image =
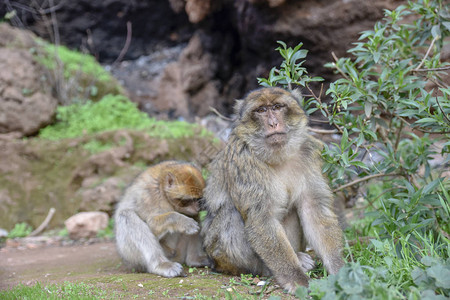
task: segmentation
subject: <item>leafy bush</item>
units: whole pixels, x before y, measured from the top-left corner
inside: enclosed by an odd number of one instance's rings
[[[449,178],[444,175],[449,163],[450,141],[450,87],[440,79],[450,70],[450,63],[440,61],[440,56],[444,43],[444,39],[450,35],[450,17],[449,6],[440,1],[423,0],[402,5],[392,11],[385,10],[385,18],[376,24],[373,30],[362,32],[359,40],[349,52],[353,58],[341,58],[327,65],[343,77],[331,83],[326,91],[327,101],[323,101],[321,92],[318,96],[309,85],[322,79],[308,76],[302,64],[307,52],[301,49],[302,43],[293,49],[281,42],[277,49],[284,60],[280,67],[272,69],[267,79],[259,78],[260,84],[266,86],[280,85],[289,89],[299,86],[309,91],[311,96],[301,102],[308,114],[315,112],[322,114],[341,137],[341,142],[325,145],[323,153],[324,162],[323,170],[335,191],[351,194],[351,189],[359,188],[371,209],[370,218],[375,221],[362,231],[376,235],[369,246],[348,249],[350,258],[358,260],[362,265],[352,264],[346,267],[336,276],[331,276],[323,282],[312,285],[312,295],[328,298],[336,297],[347,298],[363,297],[384,299],[399,298],[405,293],[417,299],[424,293],[423,282],[427,282],[427,286],[434,294],[447,295],[445,290],[427,280],[419,282],[410,275],[413,269],[422,268],[421,258],[428,255],[445,259],[449,258],[450,218]],[[361,281],[353,288],[342,284],[346,281]],[[441,262],[436,262],[440,270],[447,270]],[[374,251],[380,255],[374,257]],[[394,288],[392,293],[387,288]]]
[[[66,106],[59,106],[57,109],[57,123],[42,129],[39,134],[41,138],[53,140],[78,137],[88,134],[96,133],[109,130],[126,129],[132,129],[145,130],[152,136],[166,138],[174,138],[193,135],[196,131],[197,127],[194,125],[179,121],[166,122],[162,121],[157,121],[139,110],[136,105],[124,96],[118,95],[107,95],[97,102],[88,101],[85,103],[76,103]],[[108,145],[98,144],[89,144],[88,149],[95,152],[108,147]]]

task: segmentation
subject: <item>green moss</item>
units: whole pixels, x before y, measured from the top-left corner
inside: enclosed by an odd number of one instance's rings
[[[87,134],[91,134],[105,131],[121,129],[136,129],[143,130],[153,137],[164,138],[174,138],[187,137],[195,135],[206,136],[211,135],[208,131],[201,129],[196,125],[180,121],[159,121],[149,117],[138,109],[136,105],[123,95],[107,95],[97,102],[89,101],[85,103],[76,103],[71,105],[58,107],[57,112],[57,122],[41,130],[39,136],[44,139],[55,140],[79,137]],[[91,152],[100,151],[110,145],[97,142],[91,142],[91,144],[86,146]]]
[[[58,60],[54,58],[59,58],[60,62],[64,64],[63,75],[67,79],[81,72],[87,75],[97,78],[98,81],[102,81],[104,82],[112,80],[112,76],[99,64],[93,56],[75,51],[71,50],[64,46],[58,46],[40,41],[41,44],[47,55],[43,56],[40,61],[43,65],[50,69],[56,69],[58,65]]]
[[[63,99],[63,103],[71,102],[75,100],[85,99],[98,100],[107,94],[124,94],[124,90],[114,77],[101,66],[94,57],[90,55],[71,50],[64,46],[57,46],[40,39],[36,39],[37,48],[31,49],[37,62],[49,70],[57,87],[58,92],[61,93],[60,97],[66,97],[70,99]]]

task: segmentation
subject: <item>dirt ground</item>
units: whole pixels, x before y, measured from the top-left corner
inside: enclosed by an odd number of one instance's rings
[[[115,248],[114,242],[109,241],[89,244],[64,246],[60,245],[40,246],[7,246],[0,249],[0,290],[7,290],[21,283],[28,286],[32,286],[39,282],[42,286],[67,282],[82,282],[105,291],[114,298],[121,298],[158,299],[162,298],[193,299],[193,297],[205,298],[224,299],[227,293],[243,296],[250,299],[266,299],[272,295],[277,295],[284,299],[295,299],[283,293],[281,289],[274,283],[270,283],[263,294],[259,293],[262,288],[256,285],[258,278],[251,284],[241,282],[241,278],[215,273],[208,269],[200,268],[189,269],[185,266],[186,277],[168,278],[146,273],[132,273],[123,266]]]

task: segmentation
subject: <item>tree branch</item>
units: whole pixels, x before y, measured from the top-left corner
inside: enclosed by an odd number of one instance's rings
[[[52,206],[49,211],[47,216],[43,222],[39,227],[29,234],[29,236],[35,236],[42,232],[48,225],[52,218],[56,210]]]
[[[414,69],[411,71],[415,71],[420,70],[425,61],[429,54],[435,42],[439,37],[440,36],[435,36],[437,37],[434,37],[425,55],[419,65]]]
[[[439,71],[450,70],[450,66],[446,66],[446,67],[433,68],[425,69],[414,69],[411,71],[416,72],[422,72]]]
[[[374,174],[361,178],[357,179],[351,182],[341,186],[340,187],[333,190],[332,192],[336,192],[344,189],[362,182],[370,180],[374,178],[382,177],[386,176],[399,176],[402,174]]]

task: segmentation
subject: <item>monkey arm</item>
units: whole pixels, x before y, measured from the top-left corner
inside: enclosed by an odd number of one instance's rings
[[[173,211],[161,214],[148,218],[146,222],[155,236],[159,239],[163,237],[165,234],[170,233],[176,232],[188,234],[194,234],[198,232],[199,226],[197,222],[192,218],[186,216],[177,212]]]
[[[329,273],[334,274],[342,267],[344,263],[341,255],[342,247],[343,234],[336,215],[333,211],[331,205],[332,202],[331,193],[325,192],[319,195],[316,188],[315,193],[311,193],[305,197],[310,198],[303,202],[302,207],[298,212],[306,238],[312,248],[318,253]]]

